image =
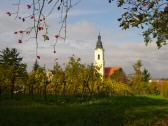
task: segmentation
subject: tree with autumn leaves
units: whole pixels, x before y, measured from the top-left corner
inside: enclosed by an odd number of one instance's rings
[[[63,68],[61,67],[57,60],[55,60],[55,62],[53,70],[51,71],[53,76],[52,79],[51,83],[48,88],[48,89],[51,94],[58,95],[62,95],[63,93],[63,86],[65,82],[65,76]]]

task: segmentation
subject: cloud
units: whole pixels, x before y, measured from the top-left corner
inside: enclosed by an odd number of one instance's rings
[[[73,8],[69,10],[68,14],[68,18],[70,18],[80,16],[84,16],[95,15],[102,14],[108,12],[105,10],[85,10],[75,9]],[[49,19],[55,19],[56,17],[59,18],[65,15],[67,13],[60,13],[60,11],[56,11],[56,13],[51,13],[51,16],[50,14]]]
[[[95,25],[95,24],[90,22],[84,21],[74,24],[68,25],[68,29],[67,27],[68,31],[67,30],[68,34],[68,38],[71,39],[75,39],[79,41],[86,41],[96,38],[93,36],[97,36],[98,32],[98,30]]]

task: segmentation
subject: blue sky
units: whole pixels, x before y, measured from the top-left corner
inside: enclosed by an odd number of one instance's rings
[[[115,3],[109,5],[108,0],[82,0],[80,4],[71,9],[68,19],[67,32],[68,36],[66,42],[59,41],[56,47],[57,54],[53,54],[53,50],[51,45],[54,43],[54,39],[51,38],[49,42],[44,43],[40,38],[39,49],[39,55],[41,56],[40,63],[42,65],[46,64],[47,68],[52,68],[54,63],[54,59],[58,57],[60,64],[66,63],[69,57],[73,55],[73,54],[81,58],[83,63],[88,64],[92,63],[94,59],[94,51],[97,39],[98,32],[101,32],[103,44],[105,51],[105,62],[106,66],[119,66],[123,68],[127,74],[133,73],[132,65],[139,59],[141,59],[144,67],[145,67],[150,71],[153,78],[168,78],[168,66],[167,68],[168,60],[168,51],[168,47],[166,46],[158,50],[155,44],[153,43],[146,47],[143,41],[143,38],[139,29],[131,29],[126,31],[121,29],[117,20],[121,15],[123,11],[122,9],[117,7]],[[17,43],[17,37],[13,35],[13,32],[20,29],[25,27],[25,24],[14,19],[14,17],[10,17],[6,16],[5,12],[15,9],[12,5],[17,0],[1,0],[0,9],[0,49],[7,47],[14,47],[18,49],[21,53],[24,58],[24,62],[28,63],[28,68],[30,71],[35,60],[35,44],[33,39],[21,45]],[[53,14],[49,20],[49,30],[50,34],[54,34],[55,29],[57,28],[57,24],[55,24],[55,15]]]
[[[116,33],[117,34],[123,34],[126,32],[123,32],[122,28],[119,27],[119,23],[117,20],[121,15],[124,11],[122,8],[118,8],[116,5],[116,3],[112,3],[110,4],[109,5],[108,0],[84,0],[77,6],[76,6],[71,10],[72,12],[75,10],[79,10],[82,12],[88,12],[88,14],[84,15],[80,15],[72,17],[69,17],[68,21],[73,24],[76,23],[84,21],[86,21],[94,23],[99,31],[103,34],[103,30],[106,29],[108,29]],[[143,41],[143,39],[141,35],[141,31],[138,29],[134,29],[136,28],[126,31],[128,32],[132,35],[128,38],[125,38],[127,42],[128,40],[131,41],[139,42]],[[112,37],[115,37],[115,35],[112,35]],[[90,15],[89,13],[90,11]]]

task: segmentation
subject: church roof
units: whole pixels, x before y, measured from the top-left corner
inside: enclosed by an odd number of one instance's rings
[[[101,35],[99,33],[98,39],[96,45],[96,49],[101,48],[99,49],[103,49],[103,47],[101,39]]]
[[[121,67],[106,67],[104,68],[105,72],[105,77],[108,78],[106,77],[111,77],[111,75],[112,75],[116,72],[122,69]]]

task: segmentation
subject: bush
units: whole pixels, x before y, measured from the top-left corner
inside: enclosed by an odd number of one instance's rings
[[[101,92],[105,92],[107,96],[108,95],[110,96],[113,95],[132,95],[133,93],[132,88],[131,90],[131,86],[130,88],[127,84],[120,82],[119,82],[112,80],[105,80],[104,82],[103,89],[102,87]]]
[[[140,95],[145,95],[152,94],[156,95],[160,94],[160,92],[159,88],[156,83],[141,82],[139,83],[138,83],[134,85],[133,86],[134,93]]]

